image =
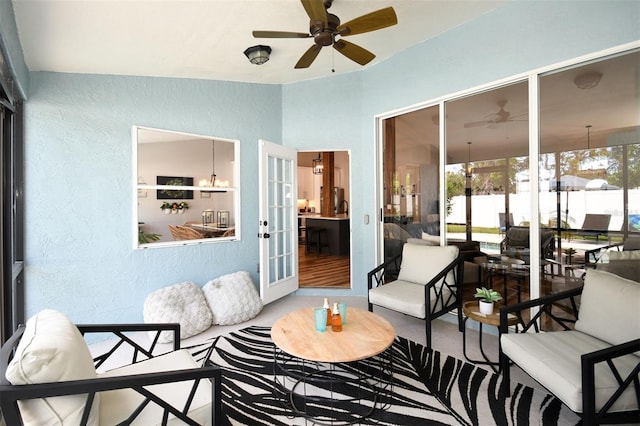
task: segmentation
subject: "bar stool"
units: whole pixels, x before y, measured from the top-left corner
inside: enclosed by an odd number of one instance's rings
[[[326,228],[314,227],[306,227],[306,234],[305,255],[309,253],[310,251],[315,250],[318,256],[320,255],[323,247],[325,247],[329,250],[329,254],[331,254],[328,242],[327,236],[327,232]]]

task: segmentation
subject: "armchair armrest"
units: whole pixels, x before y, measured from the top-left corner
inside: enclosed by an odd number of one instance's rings
[[[545,314],[552,320],[566,330],[570,328],[567,324],[573,323],[577,320],[578,310],[576,299],[582,292],[583,287],[581,286],[565,291],[556,293],[520,303],[505,306],[500,309],[500,333],[508,333],[509,329],[508,322],[508,315],[513,313],[518,319],[518,325],[522,326],[522,332],[527,332],[533,327],[536,332],[539,332],[538,320]],[[557,315],[552,311],[552,307],[558,302],[564,300],[568,300],[571,306],[573,318],[564,318]],[[521,311],[540,306],[540,310],[527,321],[525,321]]]
[[[631,354],[640,351],[640,338],[631,341],[582,355],[581,360],[581,366],[583,397],[583,424],[600,424],[601,419],[606,415],[607,422],[618,423],[632,423],[638,420],[638,412],[606,413],[626,388],[633,385],[636,391],[636,398],[640,399],[640,386],[638,382],[638,377],[640,373],[640,361],[626,377],[622,377],[612,361],[616,358]],[[595,371],[596,364],[605,362],[618,382],[619,386],[602,408],[598,414],[596,411],[596,401],[595,390],[596,386]]]
[[[368,288],[369,290],[385,283],[385,278],[395,279],[397,278],[397,274],[400,269],[400,265],[402,257],[402,252],[381,264],[369,272],[367,276]],[[391,277],[388,277],[388,271],[390,268],[392,273]]]
[[[83,336],[93,333],[110,333],[119,339],[110,350],[101,354],[94,356],[95,367],[98,368],[114,354],[119,349],[129,346],[133,349],[131,363],[139,362],[140,353],[147,358],[154,358],[153,352],[156,348],[161,332],[165,331],[169,331],[173,332],[173,351],[180,349],[180,325],[177,323],[153,323],[141,324],[137,324],[77,324],[76,326]],[[146,332],[153,336],[149,347],[145,348],[140,344],[124,333]]]
[[[594,266],[599,260],[603,252],[611,249],[616,248],[619,252],[624,243],[616,243],[600,247],[585,251],[585,266]]]

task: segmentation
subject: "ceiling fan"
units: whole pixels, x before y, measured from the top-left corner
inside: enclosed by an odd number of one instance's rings
[[[521,121],[527,121],[527,118],[520,118],[527,115],[527,113],[522,114],[514,116],[511,116],[511,113],[505,110],[504,108],[507,102],[506,100],[502,100],[497,102],[498,108],[499,106],[499,111],[495,113],[486,116],[484,120],[472,122],[468,122],[464,124],[464,128],[468,128],[482,126],[486,126],[489,128],[495,128],[499,124],[508,122]]]
[[[277,31],[253,31],[253,36],[257,38],[314,38],[314,44],[301,56],[294,68],[308,68],[313,62],[323,47],[333,45],[334,49],[351,60],[361,65],[365,65],[376,57],[373,53],[355,44],[341,38],[344,37],[373,31],[397,24],[397,17],[393,8],[389,7],[378,10],[361,16],[342,24],[337,16],[326,11],[332,4],[333,0],[300,0],[310,20],[310,28],[308,33]]]

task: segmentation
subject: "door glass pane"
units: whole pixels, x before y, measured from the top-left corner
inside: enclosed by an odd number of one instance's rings
[[[446,119],[445,126],[446,160],[447,243],[460,245],[461,250],[480,250],[489,257],[473,267],[474,271],[465,278],[464,300],[473,300],[473,290],[480,285],[493,287],[501,293],[507,304],[529,299],[529,266],[531,261],[529,228],[530,222],[530,194],[528,185],[524,185],[529,168],[528,155],[529,146],[528,115],[528,82],[520,82],[445,103]],[[523,267],[517,272],[507,268],[507,273],[497,273],[481,264],[493,259],[502,266],[516,264]],[[517,242],[509,237],[517,235]]]
[[[385,120],[384,125],[384,237],[384,245],[385,261],[401,253],[403,244],[410,238],[435,237],[440,236],[439,197],[439,127],[438,106],[433,106]]]
[[[270,176],[269,195],[269,229],[270,239],[269,243],[270,251],[270,279],[274,283],[292,276],[292,240],[293,236],[292,227],[294,211],[291,192],[293,172],[293,162],[279,158],[273,158],[273,172]]]
[[[637,79],[640,74],[640,53],[636,51],[546,74],[540,77],[540,156],[539,163],[540,185],[539,203],[542,223],[554,230],[557,248],[553,272],[550,264],[546,271],[542,295],[581,285],[583,274],[597,262],[605,262],[608,256],[600,256],[607,246],[621,243],[631,235],[640,231],[633,224],[640,215],[640,156],[640,95],[637,89]]]

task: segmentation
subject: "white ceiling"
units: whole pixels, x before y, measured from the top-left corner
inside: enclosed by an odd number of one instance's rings
[[[192,78],[277,84],[288,83],[331,75],[333,67],[336,74],[352,72],[363,68],[330,48],[324,48],[309,69],[297,69],[293,67],[300,57],[312,44],[312,39],[254,39],[251,30],[268,30],[309,32],[309,19],[299,0],[13,0],[16,22],[26,64],[30,71]],[[351,41],[369,50],[377,56],[367,67],[375,65],[401,51],[471,20],[511,0],[335,0],[329,11],[339,17],[343,23],[378,9],[393,6],[398,18],[398,25],[347,38]],[[243,54],[245,49],[258,44],[272,46],[271,60],[260,66],[251,64]]]
[[[12,0],[26,64],[31,71],[170,77],[281,84],[329,76],[334,68],[336,74],[351,72],[364,68],[329,48],[324,48],[309,69],[294,69],[294,65],[312,43],[312,39],[254,39],[251,30],[268,30],[308,32],[309,20],[299,0]],[[606,145],[606,138],[611,134],[640,125],[640,105],[637,88],[640,63],[637,53],[627,57],[590,64],[545,77],[542,86],[541,134],[544,152],[559,143],[583,146],[586,133],[585,125],[592,125],[592,141],[598,146]],[[398,25],[347,38],[377,55],[367,68],[401,51],[460,25],[512,1],[505,0],[335,0],[330,10],[344,22],[391,5],[398,16]],[[487,119],[499,111],[498,102],[506,100],[505,110],[514,116],[526,113],[528,108],[526,85],[518,84],[503,87],[449,103],[447,109],[447,145],[451,160],[464,161],[468,155],[468,141],[473,141],[475,154],[480,146],[487,148],[483,155],[526,154],[528,143],[528,121],[508,122],[493,126],[464,127],[465,123]],[[398,138],[414,144],[437,144],[437,108],[404,115],[398,122]],[[251,64],[243,54],[244,49],[257,44],[268,44],[273,48],[271,59],[261,67]],[[601,83],[592,90],[578,90],[573,81],[579,74],[594,70],[603,74]]]

